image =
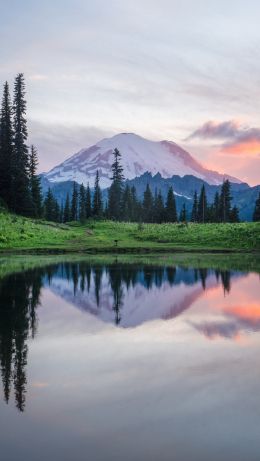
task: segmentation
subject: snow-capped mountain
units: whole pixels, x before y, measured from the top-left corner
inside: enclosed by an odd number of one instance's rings
[[[110,138],[106,138],[102,140],[95,145],[82,149],[46,174],[44,176],[51,182],[75,181],[80,184],[93,186],[96,173],[99,169],[101,187],[108,187],[111,183],[110,179],[111,175],[111,165],[113,161],[113,152],[115,148],[118,148],[122,155],[122,164],[124,168],[124,174],[126,179],[132,179],[148,172],[154,175],[159,173],[165,178],[169,178],[175,175],[182,177],[186,175],[191,175],[204,180],[210,184],[218,184],[222,183],[223,179],[227,178],[234,182],[241,183],[238,179],[209,170],[204,167],[198,162],[186,151],[172,141],[163,141],[157,142],[148,140],[132,133],[121,133]]]

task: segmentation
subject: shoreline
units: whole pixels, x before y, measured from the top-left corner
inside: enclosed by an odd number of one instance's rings
[[[160,247],[153,246],[149,247],[105,247],[99,246],[101,247],[91,247],[85,248],[79,247],[53,248],[49,247],[43,248],[40,247],[36,248],[29,248],[17,247],[0,249],[0,256],[11,255],[38,255],[36,254],[45,255],[80,254],[93,255],[98,254],[111,255],[124,254],[128,255],[135,254],[133,255],[160,254],[167,254],[171,255],[180,254],[246,254],[255,255],[260,257],[260,250],[256,249],[234,248],[216,248],[184,247],[166,247],[168,246]]]

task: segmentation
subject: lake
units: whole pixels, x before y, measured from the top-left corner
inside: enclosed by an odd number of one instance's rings
[[[1,370],[0,395],[0,458],[4,461],[28,460],[79,461],[153,460],[168,461],[260,461],[260,293],[259,260],[254,256],[183,256],[173,257],[122,258],[112,257],[13,257],[0,258],[0,360]]]

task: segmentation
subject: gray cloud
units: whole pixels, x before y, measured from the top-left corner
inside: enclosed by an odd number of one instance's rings
[[[190,140],[195,138],[204,139],[219,139],[236,138],[240,134],[244,133],[245,130],[241,129],[241,125],[237,122],[233,120],[221,122],[220,123],[213,121],[209,121],[205,123],[200,127],[193,132],[186,140]]]
[[[242,144],[246,144],[252,142],[260,142],[260,128],[254,127],[249,127],[245,126],[234,120],[228,120],[230,121],[219,122],[209,121],[205,123],[191,134],[186,140],[187,142],[196,138],[206,140],[222,140],[221,148],[228,148],[237,146]]]

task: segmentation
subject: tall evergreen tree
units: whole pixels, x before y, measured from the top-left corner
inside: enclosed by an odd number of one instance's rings
[[[123,172],[123,168],[120,162],[121,154],[117,148],[113,152],[114,157],[114,161],[111,168],[112,172],[112,176],[111,178],[112,182],[111,186],[109,190],[108,211],[110,218],[116,220],[120,220],[121,216],[121,204],[123,188],[123,183],[124,177]]]
[[[44,211],[45,219],[49,221],[58,221],[59,217],[57,215],[57,204],[52,192],[50,188],[49,187],[44,203]]]
[[[133,221],[134,210],[133,209],[133,199],[132,192],[129,186],[130,185],[126,185],[122,195],[122,219],[125,221]]]
[[[88,183],[87,187],[86,192],[85,212],[86,216],[87,219],[91,217],[92,215],[92,210],[91,197],[91,193],[90,188]]]
[[[191,221],[193,222],[197,222],[198,220],[198,200],[197,191],[194,192],[193,203],[191,215]]]
[[[186,222],[187,220],[187,216],[186,207],[185,203],[184,203],[180,212],[180,214],[179,221],[182,222]]]
[[[93,216],[98,218],[102,216],[103,207],[102,200],[102,195],[101,190],[99,184],[100,179],[99,178],[99,173],[97,169],[96,175],[94,188],[93,203]]]
[[[172,186],[171,185],[168,191],[166,202],[166,207],[165,211],[166,221],[169,222],[177,222],[177,218],[176,203],[175,197]]]
[[[154,216],[154,202],[153,197],[149,184],[147,184],[146,189],[144,193],[143,200],[143,218],[144,222],[150,223],[153,222]]]
[[[229,217],[229,221],[235,223],[239,222],[240,221],[239,216],[239,210],[237,206],[234,206],[230,211]]]
[[[72,194],[70,211],[71,213],[70,218],[72,221],[76,221],[78,217],[78,190],[76,182],[74,180],[73,186],[73,190]]]
[[[69,195],[67,192],[65,203],[63,215],[63,222],[65,222],[65,223],[70,221],[70,214],[71,216],[70,209],[70,202]]]
[[[231,194],[231,188],[229,180],[225,180],[222,185],[220,197],[219,206],[220,221],[225,222],[229,222],[230,220],[231,203],[232,199]]]
[[[142,213],[142,206],[140,202],[138,201],[137,197],[136,190],[135,186],[132,186],[131,189],[132,203],[133,221],[137,222],[138,221],[140,220]]]
[[[60,222],[60,217],[61,213],[60,208],[58,201],[54,198],[53,215],[53,221],[58,222]]]
[[[27,140],[28,134],[27,129],[26,112],[25,89],[24,75],[20,73],[15,77],[13,108],[14,150],[14,162],[13,175],[14,179],[13,184],[15,194],[13,206],[14,211],[19,214],[32,215],[32,202],[29,187],[29,173],[28,175],[29,164]]]
[[[198,208],[198,222],[202,223],[206,222],[207,216],[207,199],[206,195],[205,188],[204,184],[203,184],[200,195],[199,199]]]
[[[215,222],[219,222],[220,220],[220,201],[219,194],[217,191],[215,194],[213,206],[213,221]]]
[[[10,100],[9,87],[7,81],[4,86],[3,97],[1,108],[0,119],[0,196],[7,206],[11,209],[13,200],[12,201],[13,171],[13,138],[11,110],[11,104]]]
[[[156,196],[154,202],[154,221],[157,223],[161,223],[165,221],[165,209],[163,200],[162,195],[160,189],[159,192]]]
[[[255,206],[253,214],[253,218],[252,216],[254,222],[256,222],[260,221],[260,191],[257,200],[256,198]]]
[[[42,213],[42,198],[40,180],[36,173],[38,163],[37,152],[36,148],[32,145],[30,150],[29,159],[29,183],[31,196],[33,207],[33,216],[38,217],[40,217]]]
[[[79,194],[79,218],[81,222],[84,222],[86,218],[86,193],[85,188],[83,184],[81,184]]]
[[[64,205],[62,200],[60,208],[59,222],[62,223],[64,222]]]

